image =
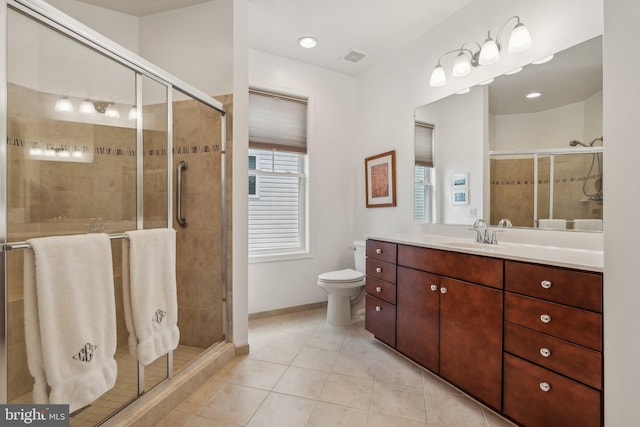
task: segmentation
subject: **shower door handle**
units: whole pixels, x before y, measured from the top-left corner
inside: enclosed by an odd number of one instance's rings
[[[184,218],[182,210],[183,186],[183,172],[188,168],[187,161],[181,161],[177,167],[177,195],[176,199],[177,201],[176,218],[179,225],[183,227],[187,227],[187,222],[186,218]]]

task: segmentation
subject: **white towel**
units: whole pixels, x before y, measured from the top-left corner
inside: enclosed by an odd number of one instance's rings
[[[538,221],[538,227],[542,229],[555,229],[562,230],[566,229],[566,220],[564,219],[541,219],[539,220]]]
[[[128,239],[123,244],[123,277],[125,321],[129,334],[129,348],[131,353],[141,364],[146,365],[177,347],[180,334],[177,325],[176,252],[176,232],[172,229],[150,229],[126,232]]]
[[[577,230],[600,231],[603,231],[602,220],[600,219],[574,219],[574,229]]]
[[[70,404],[70,413],[89,404],[114,386],[117,374],[117,367],[114,357],[117,339],[114,288],[110,239],[105,233],[41,238],[27,240],[34,250],[25,250],[24,271],[24,292],[25,334],[29,370],[36,381],[33,390],[34,404]]]

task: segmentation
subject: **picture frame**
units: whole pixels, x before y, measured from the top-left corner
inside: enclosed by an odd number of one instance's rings
[[[451,201],[452,205],[468,205],[469,203],[469,193],[468,189],[464,189],[452,188],[451,193]]]
[[[395,149],[388,152],[365,158],[365,176],[366,208],[383,207],[391,207],[396,206],[396,190],[395,167]]]
[[[468,186],[468,175],[467,171],[462,173],[455,173],[451,175],[451,188],[467,188]]]

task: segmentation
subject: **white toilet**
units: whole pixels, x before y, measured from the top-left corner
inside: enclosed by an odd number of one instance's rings
[[[343,326],[351,324],[352,318],[351,308],[352,302],[356,302],[363,293],[366,281],[365,276],[366,269],[365,264],[365,241],[355,241],[353,244],[356,270],[350,269],[341,270],[324,273],[319,275],[317,284],[328,293],[327,318],[327,324],[333,326]]]

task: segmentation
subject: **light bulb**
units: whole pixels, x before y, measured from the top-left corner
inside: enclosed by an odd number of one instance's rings
[[[54,109],[57,112],[73,112],[74,110],[73,104],[67,96],[58,99],[56,102]]]
[[[80,104],[79,108],[79,112],[85,114],[94,114],[97,112],[93,103],[87,99]]]
[[[468,57],[464,52],[460,51],[454,63],[452,73],[453,77],[463,77],[469,75],[471,71],[471,65],[470,61]]]
[[[118,110],[114,105],[115,104],[110,104],[107,108],[105,112],[105,114],[107,117],[114,118],[120,118],[120,114]]]
[[[433,69],[430,80],[430,83],[429,83],[431,87],[440,87],[445,85],[446,83],[446,75],[443,67],[439,64]]]
[[[500,54],[498,46],[495,40],[494,41],[489,35],[487,39],[483,44],[480,51],[478,62],[481,65],[489,65],[498,62],[500,58]]]
[[[524,51],[528,49],[532,46],[532,41],[531,36],[528,30],[524,24],[518,23],[512,31],[509,39],[508,48],[508,53],[518,53]]]

